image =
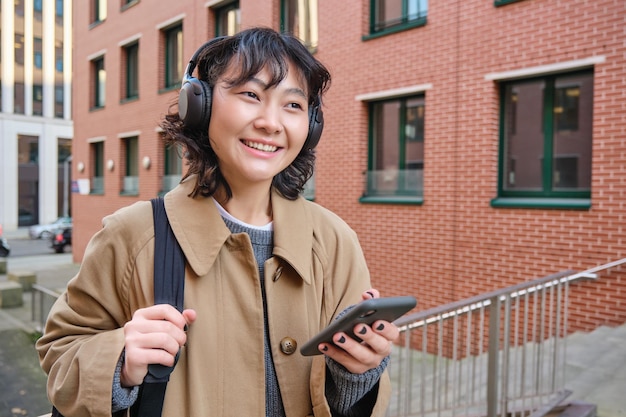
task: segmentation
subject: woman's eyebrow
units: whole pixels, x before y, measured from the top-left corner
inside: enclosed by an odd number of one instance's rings
[[[295,94],[301,96],[303,99],[308,100],[308,97],[305,92],[300,88],[296,87],[293,87],[286,89],[286,93],[289,94]],[[255,77],[251,77],[249,81],[259,85],[263,90],[266,90],[270,87],[267,83],[260,79]]]

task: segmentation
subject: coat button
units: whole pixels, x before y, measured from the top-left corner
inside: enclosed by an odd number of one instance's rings
[[[282,274],[283,267],[281,266],[279,267],[278,267],[274,274],[273,279],[274,283],[275,282],[279,279]]]
[[[297,348],[297,343],[294,339],[289,337],[286,337],[281,340],[280,345],[281,350],[284,354],[289,355],[293,354],[296,350]]]

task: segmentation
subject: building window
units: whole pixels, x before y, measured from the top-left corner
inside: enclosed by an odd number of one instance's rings
[[[283,0],[281,12],[281,31],[291,33],[298,37],[311,51],[316,51],[318,44],[318,0]]]
[[[497,6],[502,6],[508,4],[518,2],[524,0],[494,0],[494,6],[499,7]]]
[[[63,118],[64,116],[64,89],[62,85],[56,85],[55,88],[55,106],[54,104],[55,112],[55,117],[58,118]]]
[[[428,0],[371,0],[370,5],[370,33],[373,34],[383,32],[389,32],[422,25],[426,23],[428,8]]]
[[[183,162],[181,156],[181,149],[177,146],[167,146],[165,149],[165,159],[162,189],[164,193],[176,187],[182,178],[182,170]]]
[[[55,65],[56,73],[55,71],[54,104],[54,118],[64,118],[64,85],[63,62],[63,43],[60,39],[55,42]]]
[[[33,115],[39,116],[43,115],[43,89],[42,85],[33,85]]]
[[[105,96],[106,78],[106,74],[104,66],[104,57],[102,56],[91,61],[92,83],[92,99],[91,108],[103,108],[105,105]]]
[[[56,72],[62,73],[63,71],[63,42],[61,41],[57,41],[55,47],[55,68]]]
[[[101,141],[90,143],[90,154],[92,170],[91,171],[90,194],[104,194],[104,142]]]
[[[121,9],[122,11],[127,9],[132,6],[140,2],[138,1],[140,0],[121,0]]]
[[[125,76],[125,80],[124,84],[125,88],[123,92],[123,98],[127,100],[137,98],[139,94],[138,85],[139,72],[138,65],[139,46],[138,41],[132,44],[124,46],[123,49],[124,64],[123,73]]]
[[[34,38],[33,40],[34,58],[34,64],[35,68],[40,69],[42,69],[43,65],[42,54],[42,39],[40,38]]]
[[[423,193],[425,96],[422,94],[414,96],[374,102],[369,104],[371,130],[370,135],[369,158],[366,184],[365,197],[380,197],[387,198],[400,197],[421,198]]]
[[[311,177],[304,185],[302,193],[303,197],[309,200],[313,201],[315,198],[315,172]]]
[[[14,107],[13,112],[17,114],[25,114],[25,86],[24,81],[25,77],[24,58],[24,51],[25,47],[23,35],[19,33],[15,33],[14,38],[15,42],[14,51],[14,63],[15,61],[14,72],[15,81],[14,90]],[[16,31],[21,31],[23,34],[24,26],[23,19],[16,19]],[[21,10],[23,16],[23,2],[16,2],[15,7],[15,12],[16,14]]]
[[[65,217],[71,217],[71,154],[72,139],[58,138],[57,143],[58,167],[59,174],[57,180],[58,188],[58,213]]]
[[[224,36],[226,35],[231,36],[239,32],[240,28],[240,13],[239,2],[236,1],[216,9],[215,11],[216,27],[216,36]]]
[[[165,47],[165,74],[164,87],[167,89],[177,87],[179,87],[183,73],[183,37],[182,24],[179,24],[163,31]]]
[[[55,3],[55,15],[58,17],[63,17],[64,13],[64,7],[63,0],[56,0]]]
[[[96,24],[101,22],[105,20],[107,16],[107,0],[92,0],[91,5],[91,22]]]
[[[593,71],[583,71],[574,73],[551,75],[532,79],[503,82],[501,86],[501,135],[499,197],[550,198],[590,198],[591,182],[592,115],[593,105]]]
[[[18,207],[19,213],[18,226],[25,226],[37,223],[39,216],[39,192],[38,188],[40,171],[39,166],[39,137],[18,134],[17,139],[17,164],[18,188],[17,192],[18,196]]]
[[[134,137],[123,138],[124,146],[124,159],[125,163],[123,183],[122,190],[122,194],[137,195],[139,190],[138,165],[139,154],[138,151],[138,137],[134,136]]]

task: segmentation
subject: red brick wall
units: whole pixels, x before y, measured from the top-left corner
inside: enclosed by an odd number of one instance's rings
[[[319,149],[316,200],[344,217],[359,233],[376,286],[388,294],[412,293],[418,297],[421,309],[566,269],[584,270],[626,256],[624,233],[624,199],[626,184],[626,124],[623,118],[625,103],[624,19],[626,6],[619,0],[593,2],[529,0],[495,8],[492,1],[429,2],[428,23],[423,27],[367,41],[360,40],[368,31],[369,0],[337,2],[331,7],[320,7],[320,58],[329,65],[335,79],[325,103],[326,128]],[[595,76],[592,183],[592,209],[582,211],[492,208],[489,201],[497,195],[498,121],[498,89],[494,81],[485,81],[486,74],[575,60],[603,54],[607,63],[596,65]],[[359,203],[367,162],[367,105],[355,100],[355,95],[427,83],[434,87],[426,92],[424,205],[416,206]],[[624,322],[625,277],[614,270],[609,276],[602,276],[598,283],[583,285],[584,292],[572,292],[580,320],[588,322]],[[354,15],[361,16],[361,27],[345,23],[356,20]],[[608,293],[600,304],[592,301],[600,295]]]
[[[365,41],[361,38],[368,34],[369,0],[319,1],[319,48],[316,56],[330,68],[334,80],[325,101],[325,131],[317,152],[316,201],[340,214],[359,234],[375,284],[386,295],[414,293],[421,309],[567,269],[583,270],[626,256],[625,226],[626,164],[626,86],[625,5],[623,0],[526,0],[496,8],[491,0],[430,1],[426,26]],[[120,196],[120,133],[140,130],[140,157],[147,155],[154,161],[149,171],[140,167],[140,199],[149,199],[159,191],[164,157],[154,129],[176,92],[159,93],[162,53],[156,25],[184,12],[184,54],[190,57],[200,43],[214,34],[214,25],[202,1],[181,0],[156,9],[144,1],[120,14],[117,3],[110,1],[107,21],[89,30],[87,2],[74,5],[74,118],[75,124],[74,161],[89,161],[86,139],[106,135],[105,158],[116,160],[116,168],[105,176],[105,196],[73,196],[75,227],[74,258],[80,261],[88,238],[99,228],[101,217],[138,199]],[[585,210],[492,208],[489,201],[497,196],[499,95],[496,82],[485,80],[486,74],[570,61],[604,55],[606,62],[595,65],[592,170],[592,208]],[[422,84],[433,85],[426,91],[424,205],[360,204],[367,164],[368,134],[367,105],[354,99],[356,95]],[[617,267],[594,283],[575,284],[572,295],[581,327],[626,321],[626,276]],[[120,105],[120,41],[139,33],[140,100]],[[89,111],[88,55],[106,48],[107,93],[105,110]],[[260,25],[278,28],[280,17],[279,1],[240,1],[242,26]],[[90,167],[83,173],[74,172],[74,178],[87,178]]]

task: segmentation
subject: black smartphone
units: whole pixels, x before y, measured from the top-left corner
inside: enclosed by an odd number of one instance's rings
[[[415,297],[411,296],[400,296],[396,297],[384,297],[364,300],[356,305],[339,319],[335,320],[323,330],[304,344],[300,349],[301,355],[308,356],[321,354],[317,346],[322,342],[333,343],[332,336],[338,332],[344,332],[354,339],[360,342],[360,338],[354,334],[353,330],[356,324],[363,323],[369,325],[378,320],[385,320],[391,322],[397,319],[416,306],[417,301]]]

